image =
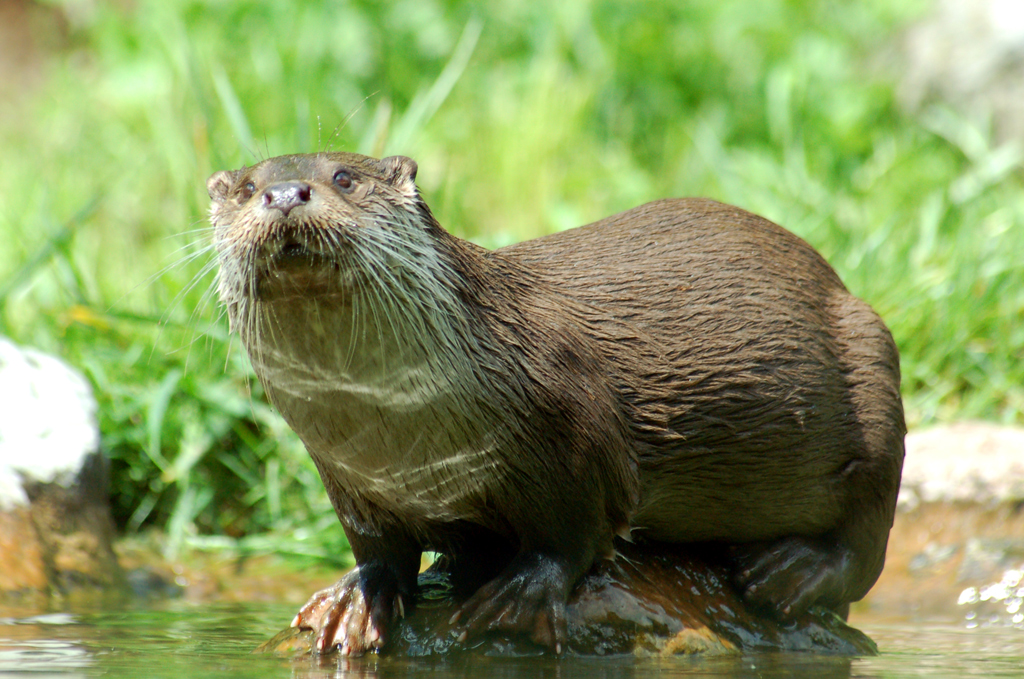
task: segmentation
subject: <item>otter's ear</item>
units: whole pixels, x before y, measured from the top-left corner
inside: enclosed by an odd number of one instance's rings
[[[226,171],[222,170],[217,172],[210,176],[207,182],[207,186],[210,197],[215,203],[223,203],[227,197],[236,180],[237,171]]]
[[[416,194],[415,180],[418,168],[417,163],[410,158],[402,156],[390,156],[380,161],[386,176],[390,184],[408,195]]]

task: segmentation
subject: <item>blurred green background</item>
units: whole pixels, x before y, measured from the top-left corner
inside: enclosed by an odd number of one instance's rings
[[[1019,147],[998,143],[989,130],[937,104],[909,114],[895,103],[900,31],[931,7],[925,0],[691,0],[686,2],[373,0],[319,2],[179,0],[8,0],[5,5],[0,137],[0,334],[60,355],[89,376],[99,401],[104,448],[112,460],[115,521],[127,534],[150,527],[166,530],[169,549],[204,536],[228,536],[303,553],[344,553],[342,536],[316,474],[298,442],[265,403],[213,297],[205,180],[210,173],[284,153],[329,149],[412,156],[420,163],[419,184],[440,221],[455,233],[492,247],[585,223],[659,197],[699,194],[738,205],[785,225],[823,252],[853,292],[870,302],[888,322],[901,350],[908,421],[912,425],[969,418],[1024,423],[1024,198]]]

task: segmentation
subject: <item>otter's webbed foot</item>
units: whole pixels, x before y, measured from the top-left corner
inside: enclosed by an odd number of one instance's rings
[[[852,575],[852,562],[846,549],[838,543],[799,537],[789,537],[773,543],[735,546],[732,551],[735,561],[734,581],[746,601],[755,607],[773,610],[784,619],[796,617],[817,603],[840,611],[848,601],[848,583]]]
[[[311,629],[316,632],[315,647],[318,652],[326,652],[336,645],[344,655],[358,655],[381,648],[396,619],[404,615],[404,604],[412,605],[411,598],[404,602],[395,579],[386,568],[370,564],[355,568],[344,576],[334,585],[315,593],[301,609],[292,621],[292,627]]]
[[[451,619],[451,624],[457,625],[460,640],[494,631],[526,636],[536,643],[554,650],[559,655],[565,647],[567,635],[566,602],[572,583],[565,567],[556,559],[535,552],[520,554],[495,578],[478,589],[474,595],[464,603]]]

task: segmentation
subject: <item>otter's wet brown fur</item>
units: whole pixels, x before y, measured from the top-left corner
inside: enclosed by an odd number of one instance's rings
[[[488,252],[455,237],[439,226],[415,186],[416,163],[406,158],[376,159],[342,153],[282,157],[210,177],[211,211],[220,263],[219,291],[267,394],[308,448],[351,543],[359,568],[309,601],[295,621],[319,630],[319,644],[357,653],[383,645],[392,622],[411,601],[422,550],[439,551],[472,592],[456,623],[466,635],[494,629],[523,633],[557,650],[565,640],[564,604],[572,587],[597,558],[614,556],[614,536],[669,542],[717,542],[735,545],[736,581],[750,602],[792,616],[817,603],[840,610],[866,593],[882,568],[902,467],[904,430],[896,346],[878,315],[848,292],[828,264],[806,243],[773,223],[739,209],[704,199],[660,200],[580,228]]]

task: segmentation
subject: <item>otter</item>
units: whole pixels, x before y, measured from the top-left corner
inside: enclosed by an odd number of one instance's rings
[[[842,612],[868,592],[882,568],[902,470],[904,426],[897,348],[881,317],[847,290],[827,262],[805,242],[774,223],[738,208],[705,199],[659,200],[582,227],[488,251],[443,230],[416,186],[417,163],[407,157],[371,158],[346,152],[275,157],[235,171],[219,171],[208,179],[220,298],[270,401],[306,445],[348,538],[357,566],[333,586],[313,595],[292,624],[317,630],[316,647],[356,654],[384,648],[398,618],[413,605],[422,552],[436,551],[467,595],[450,624],[460,640],[491,631],[525,636],[560,654],[566,639],[565,603],[576,584],[598,559],[614,559],[616,540],[729,545],[735,584],[749,604],[789,620],[817,604]]]

